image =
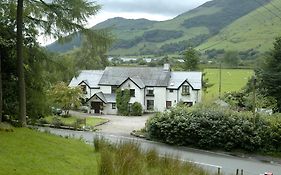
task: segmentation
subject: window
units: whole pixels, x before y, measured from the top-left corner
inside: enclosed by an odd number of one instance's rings
[[[116,93],[116,90],[119,88],[116,86],[111,86],[111,93]]]
[[[154,90],[152,89],[148,89],[147,92],[146,96],[154,96]]]
[[[190,91],[190,87],[187,85],[183,85],[182,88],[182,95],[185,96],[190,94],[189,89]]]
[[[154,100],[147,100],[147,110],[154,110]]]
[[[166,108],[169,109],[171,108],[172,104],[172,102],[170,101],[166,101]]]
[[[85,94],[87,94],[87,92],[86,85],[80,85],[81,87],[82,92]]]
[[[116,109],[116,103],[112,103],[112,109]]]
[[[169,92],[172,93],[173,93],[173,89],[170,89]]]
[[[130,95],[131,97],[135,97],[135,89],[130,89]]]

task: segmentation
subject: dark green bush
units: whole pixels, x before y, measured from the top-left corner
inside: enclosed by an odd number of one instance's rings
[[[281,150],[280,146],[281,144],[281,123],[274,120],[270,122],[263,118],[257,117],[254,125],[252,114],[247,112],[236,112],[228,110],[224,110],[213,107],[202,107],[190,109],[183,107],[172,108],[170,112],[158,113],[147,121],[146,128],[150,139],[154,139],[172,144],[191,146],[207,149],[222,149],[229,150],[240,149],[248,151],[267,150]]]
[[[142,105],[140,103],[136,102],[132,104],[131,113],[131,115],[136,116],[141,116],[142,114]]]

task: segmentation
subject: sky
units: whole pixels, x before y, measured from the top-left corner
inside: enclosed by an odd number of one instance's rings
[[[128,19],[132,19],[145,18],[151,20],[161,21],[171,19],[183,13],[201,5],[202,4],[211,0],[95,0],[96,3],[102,6],[102,8],[95,17],[89,18],[88,22],[87,27],[91,27],[110,18],[119,17],[123,17]],[[55,39],[43,37],[45,36],[40,36],[38,39],[42,45],[46,45],[52,43]]]

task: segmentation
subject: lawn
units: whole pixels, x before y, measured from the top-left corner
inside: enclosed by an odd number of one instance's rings
[[[46,174],[60,175],[64,174],[71,175],[76,175],[97,174],[97,163],[99,156],[99,154],[95,152],[92,146],[84,144],[84,143],[78,140],[68,139],[51,135],[47,133],[42,133],[34,131],[30,129],[22,128],[15,128],[13,132],[0,132],[0,168],[1,166],[0,175],[6,175],[10,174],[17,175],[41,175]]]
[[[66,117],[56,116],[48,116],[43,119],[45,119],[47,123],[52,123],[54,119],[55,118],[59,118],[60,120],[63,124],[64,125],[68,126],[72,126],[78,121],[76,120],[83,119],[75,116]],[[107,121],[108,120],[100,118],[92,117],[86,117],[86,126],[94,127],[95,126],[99,124],[101,124]],[[82,120],[82,124],[80,121],[80,128],[84,123]]]
[[[222,69],[221,85],[221,89],[222,95],[227,92],[238,91],[245,86],[249,79],[253,74],[253,70],[247,69]],[[208,93],[204,94],[204,95],[203,99],[208,101],[219,97],[219,69],[205,69],[204,72],[206,72],[206,78],[210,79],[209,80],[209,83],[214,84],[213,86],[208,89]]]

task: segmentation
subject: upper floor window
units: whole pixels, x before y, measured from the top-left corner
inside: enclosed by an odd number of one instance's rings
[[[173,93],[173,89],[170,89],[169,92],[172,93]]]
[[[151,89],[147,89],[147,93],[146,96],[154,96],[154,89],[150,88]]]
[[[135,97],[135,89],[130,89],[130,95],[131,97]]]
[[[187,85],[183,85],[182,88],[182,95],[184,95],[185,96],[190,94],[190,87]]]
[[[86,85],[80,85],[81,87],[82,92],[85,94],[87,94],[87,92]]]
[[[111,93],[116,93],[116,90],[119,88],[116,86],[111,86]]]

